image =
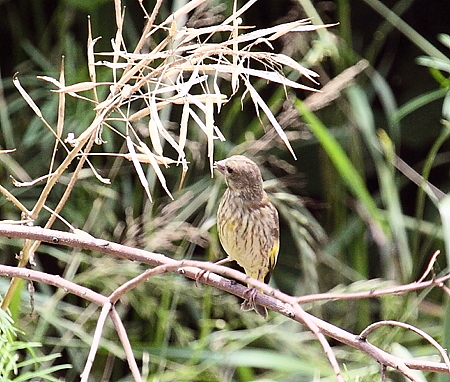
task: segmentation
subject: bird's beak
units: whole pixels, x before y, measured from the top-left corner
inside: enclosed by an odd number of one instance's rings
[[[214,168],[218,170],[220,173],[225,174],[225,160],[220,160],[222,161],[216,161],[214,164]]]

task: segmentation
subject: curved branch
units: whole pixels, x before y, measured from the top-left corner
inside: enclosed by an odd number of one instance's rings
[[[411,331],[415,333],[423,338],[427,341],[439,352],[447,367],[450,371],[450,360],[445,350],[442,346],[441,346],[429,335],[415,326],[406,323],[390,320],[385,320],[383,321],[377,322],[370,325],[359,334],[359,339],[366,340],[369,333],[382,326],[395,326],[403,328]]]

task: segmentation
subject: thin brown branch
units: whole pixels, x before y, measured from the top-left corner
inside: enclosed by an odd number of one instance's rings
[[[149,278],[169,271],[175,271],[183,274],[187,269],[186,267],[194,267],[199,277],[195,279],[198,281],[204,277],[208,281],[209,275],[205,277],[205,267],[210,272],[235,274],[234,278],[263,290],[273,295],[276,291],[272,288],[239,272],[222,267],[221,265],[196,261],[182,260],[177,264],[167,265],[165,264],[146,271],[128,282],[113,292],[110,296],[111,301],[116,301],[127,291],[135,287]],[[312,331],[319,341],[328,357],[339,382],[344,382],[337,360],[330,346],[325,337],[315,323],[309,319],[304,310],[296,303],[295,298],[286,295],[290,301],[286,297],[285,302],[290,304],[297,315],[302,318],[302,322]]]
[[[263,305],[274,311],[289,317],[309,327],[313,332],[323,334],[354,348],[368,355],[379,363],[399,370],[414,382],[415,380],[409,369],[415,369],[450,374],[448,366],[444,363],[404,359],[392,355],[380,349],[355,335],[326,322],[304,311],[298,304],[298,298],[287,295],[245,275],[235,270],[207,262],[184,260],[178,261],[159,254],[145,251],[94,238],[87,235],[80,235],[34,227],[29,227],[0,224],[0,236],[16,237],[97,251],[118,257],[141,262],[159,267],[157,272],[149,270],[142,279],[137,278],[126,287],[131,289],[146,277],[168,271],[176,272],[192,279],[199,277],[204,270],[211,272],[207,277],[200,277],[200,282],[210,285],[241,297],[245,298],[248,288],[218,275],[220,274],[261,289],[265,294],[258,293],[255,298],[256,303]],[[66,287],[69,292],[74,291],[83,298],[83,292],[86,288],[74,286],[58,277],[46,275],[36,271],[1,266],[0,274],[7,276],[15,276],[51,284],[62,288]],[[444,281],[448,279],[449,275],[429,282],[415,283],[413,290],[424,288],[435,285],[442,287]],[[91,301],[98,301],[99,305],[104,305],[110,301],[107,297],[96,295],[92,296],[87,293]],[[115,292],[118,296],[123,292],[119,289]],[[339,379],[339,371],[335,367],[335,372]],[[324,346],[324,351],[328,354],[329,350]],[[86,292],[94,293],[88,290]]]
[[[66,280],[60,276],[52,275],[38,271],[19,267],[14,267],[0,264],[0,275],[4,277],[14,277],[27,280],[30,280],[54,286],[67,292],[75,295],[101,306],[109,301],[107,297],[93,291],[88,288],[79,285],[70,281]]]
[[[431,272],[433,272],[433,268],[437,258],[439,256],[440,252],[440,250],[436,250],[438,251],[435,251],[430,260],[428,263],[427,267],[423,274],[418,281],[419,282],[423,281],[428,275]]]
[[[360,333],[359,338],[365,341],[367,337],[371,332],[380,327],[389,325],[390,326],[395,326],[403,328],[412,331],[420,336],[430,343],[439,352],[441,356],[450,371],[450,361],[448,356],[445,350],[430,336],[426,333],[420,329],[412,325],[406,323],[390,320],[386,320],[377,322],[370,325]]]
[[[342,343],[354,348],[364,353],[381,364],[394,368],[396,368],[399,363],[404,363],[408,368],[418,370],[450,374],[450,371],[445,363],[417,360],[403,359],[388,353],[364,340],[360,340],[357,336],[307,313],[313,321],[314,321],[324,334],[337,340]]]
[[[293,299],[292,304],[296,316],[301,317],[301,321],[310,329],[317,338],[329,360],[338,381],[343,382],[345,381],[341,371],[335,355],[331,347],[320,328],[300,306],[299,304],[295,302],[295,299]]]
[[[54,213],[50,217],[45,226],[45,228],[51,228],[58,215],[62,209],[65,205],[74,187],[80,173],[87,158],[86,154],[90,152],[95,140],[95,135],[91,135],[89,141],[87,142],[85,152],[79,158],[76,169],[73,173],[69,182],[60,200],[54,210]],[[35,242],[33,250],[36,250],[40,242]]]
[[[445,285],[442,284],[450,279],[450,273],[441,277],[434,279],[402,285],[398,285],[391,287],[382,289],[347,293],[332,293],[312,294],[310,295],[297,297],[297,301],[300,303],[308,303],[327,300],[331,301],[344,300],[349,300],[365,298],[374,298],[386,295],[398,295],[417,290],[421,290],[430,287],[437,286],[441,288]]]
[[[141,382],[142,380],[136,361],[133,354],[133,351],[124,326],[121,319],[114,306],[113,306],[110,312],[111,318],[115,326],[120,340],[124,349],[130,370],[132,374],[135,381],[137,382]]]
[[[154,22],[159,11],[160,7],[162,3],[162,0],[157,0],[155,5],[152,11],[152,13],[148,19],[145,26],[140,39],[135,48],[134,53],[136,54],[141,53],[141,51],[145,43],[148,42],[148,35],[152,28],[154,24]],[[146,11],[144,7],[143,7],[141,2],[142,9],[143,9],[146,14]]]
[[[148,269],[141,274],[130,280],[115,290],[109,297],[110,301],[115,303],[126,293],[137,286],[146,281],[151,277],[167,272],[169,267],[165,264],[164,264],[151,269]]]
[[[112,305],[108,300],[103,306],[97,324],[91,346],[86,363],[85,362],[85,367],[81,375],[81,382],[88,382],[90,373],[100,342],[104,326],[106,319],[109,314],[112,307]]]
[[[439,283],[438,285],[449,297],[450,295],[450,288],[448,288],[445,284],[441,283]]]
[[[4,195],[8,201],[12,202],[25,216],[23,217],[27,218],[30,216],[30,212],[14,195],[5,188],[4,187],[0,185],[0,193]]]

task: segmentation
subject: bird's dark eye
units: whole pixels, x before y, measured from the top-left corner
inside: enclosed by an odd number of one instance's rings
[[[232,168],[228,167],[227,166],[227,171],[229,174],[233,173],[234,170]]]

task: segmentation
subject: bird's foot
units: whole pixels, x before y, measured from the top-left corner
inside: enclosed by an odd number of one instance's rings
[[[196,285],[198,285],[198,282],[202,279],[205,274],[209,274],[206,277],[206,281],[208,281],[209,275],[210,272],[207,270],[200,270],[202,271],[198,272],[195,278]],[[220,260],[214,263],[216,265],[222,265],[226,263],[231,261],[231,260],[228,256],[227,258]]]
[[[208,281],[209,275],[210,272],[206,270],[200,270],[202,271],[198,272],[195,278],[195,283],[197,287],[199,282],[205,275],[206,281]]]
[[[247,290],[244,295],[245,299],[243,303],[241,305],[241,310],[246,311],[255,310],[257,314],[258,314],[264,318],[267,318],[267,309],[263,306],[259,305],[255,303],[255,299],[258,292],[255,287],[247,289]]]

